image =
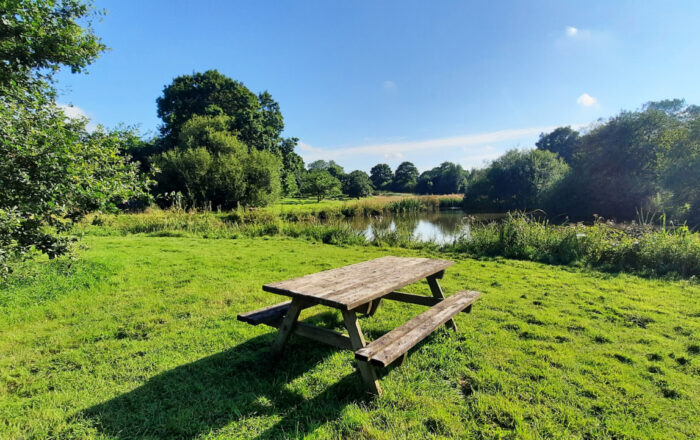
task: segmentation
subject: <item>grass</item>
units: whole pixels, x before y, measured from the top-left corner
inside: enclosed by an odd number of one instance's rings
[[[17,270],[0,291],[0,438],[294,438],[513,438],[680,439],[700,437],[700,285],[686,281],[668,281],[504,259],[473,260],[455,254],[457,264],[447,271],[442,287],[449,293],[467,287],[485,293],[470,315],[457,315],[458,334],[439,331],[411,353],[405,366],[386,371],[381,381],[385,394],[378,399],[366,398],[350,352],[337,352],[294,337],[279,366],[267,362],[266,353],[274,337],[273,329],[236,322],[235,314],[281,301],[280,297],[260,291],[260,284],[390,254],[437,256],[429,251],[365,246],[336,246],[285,237],[218,239],[132,235],[84,238],[80,259],[30,262]],[[420,307],[386,301],[374,317],[360,320],[371,340],[421,311]],[[340,327],[340,317],[328,308],[304,311],[305,319],[330,328]],[[423,282],[406,289],[415,293],[429,291]]]

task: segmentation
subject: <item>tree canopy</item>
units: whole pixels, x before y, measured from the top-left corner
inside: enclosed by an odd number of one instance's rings
[[[369,176],[364,171],[356,170],[347,175],[343,183],[343,192],[351,197],[358,198],[370,196],[374,190]]]
[[[376,189],[384,189],[388,188],[391,184],[394,178],[394,174],[389,165],[384,163],[381,163],[374,166],[371,170],[370,174],[370,178],[372,183]]]
[[[405,161],[400,164],[395,171],[392,187],[395,191],[404,192],[413,192],[417,183],[419,172],[415,165],[411,162]]]

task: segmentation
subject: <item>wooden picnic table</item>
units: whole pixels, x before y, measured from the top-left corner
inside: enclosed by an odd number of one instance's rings
[[[452,329],[457,329],[453,316],[462,311],[469,312],[472,304],[480,296],[479,292],[461,291],[446,299],[438,282],[454,261],[389,256],[287,280],[263,285],[264,291],[291,297],[290,301],[239,315],[237,319],[255,325],[266,324],[280,329],[272,348],[273,355],[279,356],[292,333],[343,349],[354,350],[359,370],[370,391],[375,394],[381,394],[381,388],[377,380],[375,366],[385,367],[401,357],[402,361],[410,349],[443,324]],[[427,306],[431,309],[367,345],[356,314],[374,315],[382,299],[392,300]],[[299,315],[302,310],[317,305],[323,305],[341,310],[348,335],[300,322]],[[396,290],[423,279],[427,280],[432,296],[404,293]]]

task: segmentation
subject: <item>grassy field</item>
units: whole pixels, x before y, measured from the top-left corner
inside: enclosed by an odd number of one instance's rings
[[[431,256],[428,251],[362,246],[341,247],[282,237],[221,239],[132,235],[123,237],[87,237],[79,259],[29,264],[17,271],[0,292],[0,438],[324,438],[611,438],[700,438],[700,285],[687,281],[664,281],[501,259],[486,260],[460,259],[447,273],[442,286],[448,293],[467,287],[485,293],[471,315],[457,315],[458,334],[440,330],[416,349],[402,367],[386,371],[381,381],[385,394],[377,399],[366,397],[351,354],[323,348],[294,337],[281,364],[271,365],[265,356],[275,334],[271,328],[250,326],[235,320],[236,313],[279,302],[282,298],[260,291],[261,284],[390,254]],[[373,339],[421,311],[419,307],[385,301],[374,317],[361,319],[366,334]],[[330,309],[310,309],[303,314],[310,322],[339,329],[340,317]],[[406,289],[416,293],[429,291],[424,283]]]

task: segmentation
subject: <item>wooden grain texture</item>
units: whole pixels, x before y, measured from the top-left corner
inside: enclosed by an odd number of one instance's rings
[[[293,331],[296,325],[298,318],[303,307],[303,301],[299,298],[294,298],[292,301],[288,311],[283,319],[278,332],[277,337],[273,345],[271,350],[273,358],[276,358],[280,356],[282,351]]]
[[[348,331],[349,337],[354,350],[357,350],[365,347],[366,343],[363,335],[355,312],[350,310],[343,310],[342,313],[345,325]],[[358,369],[370,393],[377,395],[381,395],[381,388],[374,367],[367,362],[359,359],[357,362]]]
[[[438,278],[442,278],[442,273],[438,276],[429,276],[427,279],[430,289],[434,297],[440,300],[444,300],[445,296],[440,285],[439,286]],[[457,332],[457,326],[454,320],[451,317],[445,324],[447,328]]]
[[[460,291],[445,299],[411,320],[355,352],[356,359],[363,361],[368,361],[375,365],[385,367],[416,345],[441,325],[445,323],[458,313],[473,304],[480,296],[480,292],[470,291]]]
[[[397,291],[393,291],[381,298],[385,300],[390,300],[407,303],[426,306],[433,306],[437,304],[443,300],[432,296],[428,297],[428,296],[414,294],[401,292]],[[462,311],[464,313],[469,313],[471,310],[471,306]]]
[[[388,256],[339,268],[316,273],[284,281],[264,285],[263,290],[274,293],[294,297],[306,298],[312,302],[326,305],[344,310],[351,310],[399,288],[443,271],[454,263],[452,261],[421,258],[409,258]]]
[[[289,309],[292,301],[287,301],[282,303],[277,304],[249,312],[239,314],[237,317],[238,320],[253,325],[266,324],[283,318]]]

